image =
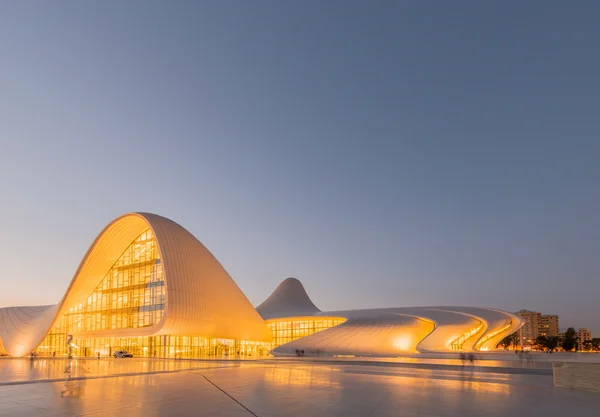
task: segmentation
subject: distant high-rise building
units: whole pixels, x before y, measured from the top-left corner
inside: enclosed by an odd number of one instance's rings
[[[521,329],[521,345],[533,345],[535,341],[539,334],[539,326],[541,322],[541,313],[527,310],[520,310],[517,314],[524,319],[525,323]]]
[[[538,330],[538,336],[554,337],[558,336],[559,330],[559,319],[558,315],[539,315]]]
[[[592,339],[592,333],[586,328],[580,328],[577,333],[578,338],[578,350],[582,350],[583,348],[583,342],[587,341]]]

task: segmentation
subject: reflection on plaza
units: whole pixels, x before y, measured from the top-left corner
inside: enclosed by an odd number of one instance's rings
[[[336,388],[340,388],[340,372],[339,368],[326,365],[306,366],[299,365],[293,366],[281,366],[277,365],[265,369],[264,377],[265,381],[276,385],[295,386],[316,386]]]
[[[482,394],[487,393],[503,394],[508,395],[515,389],[515,386],[510,384],[510,376],[506,374],[497,374],[493,375],[487,374],[480,374],[465,370],[457,374],[456,372],[436,372],[432,380],[435,385],[449,392],[455,391],[457,395],[462,391],[471,391]]]
[[[442,389],[448,392],[459,391],[472,391],[480,393],[498,393],[509,394],[514,387],[510,383],[512,379],[511,374],[490,373],[483,373],[475,371],[468,367],[457,367],[453,370],[437,369],[424,369],[392,367],[363,367],[360,372],[368,374],[378,384],[391,384],[395,387],[405,389],[410,387],[427,385],[431,388]],[[345,367],[344,371],[350,373],[355,372],[351,367]]]
[[[107,383],[98,383],[94,385],[93,391],[86,390],[86,386],[88,382],[95,379],[88,377],[81,378],[77,378],[74,373],[72,378],[66,380],[61,384],[53,384],[55,390],[58,396],[65,398],[68,397],[77,397],[89,400],[92,398],[109,398],[116,399],[125,397],[130,389],[140,388],[154,390],[158,390],[158,380],[154,375],[142,374],[116,380],[112,379]],[[80,404],[83,406],[82,413],[94,413],[96,404],[83,402]]]
[[[599,398],[597,394],[553,389],[550,375],[498,374],[454,367],[454,371],[409,368],[387,364],[378,366],[310,363],[303,360],[244,362],[239,366],[210,368],[165,374],[141,372],[144,362],[198,363],[202,361],[122,360],[109,359],[97,361],[136,368],[141,371],[124,377],[98,376],[92,360],[73,365],[69,389],[73,395],[63,395],[68,383],[66,378],[56,383],[20,384],[0,388],[0,415],[127,415],[132,416],[203,415],[227,416],[252,414],[240,409],[240,402],[256,415],[297,417],[318,416],[440,416],[464,417],[529,415],[539,417],[557,414],[594,416]],[[39,369],[52,363],[59,363],[63,371],[66,360],[36,361]],[[18,363],[29,365],[26,360],[0,360],[0,366],[14,366]],[[76,371],[86,368],[85,380],[75,380]],[[203,365],[216,363],[207,361]],[[231,396],[224,395],[219,388]]]
[[[265,382],[280,386],[292,386],[342,388],[347,381],[359,378],[367,378],[379,386],[385,386],[390,385],[395,391],[398,387],[404,390],[425,384],[431,388],[448,390],[450,392],[471,391],[481,393],[510,394],[514,387],[511,383],[511,375],[507,374],[483,373],[475,372],[471,369],[441,370],[372,366],[338,365],[320,364],[316,365],[278,365],[264,368],[264,378]]]
[[[437,416],[522,415],[530,407],[529,403],[518,412],[502,414],[509,406],[519,402],[534,390],[554,395],[550,376],[487,372],[479,372],[474,368],[455,366],[453,370],[443,369],[427,369],[385,364],[377,365],[305,362],[301,359],[287,360],[247,361],[239,363],[206,361],[137,359],[129,360],[73,360],[70,375],[66,371],[68,361],[64,359],[22,360],[0,360],[0,365],[30,367],[40,372],[48,372],[48,378],[61,379],[55,383],[31,384],[3,388],[27,390],[27,399],[20,399],[21,404],[34,403],[40,410],[51,407],[55,414],[79,415],[96,414],[123,415],[125,408],[130,416],[195,415],[203,412],[207,415],[236,415],[235,402],[218,390],[215,385],[259,415],[328,416],[369,415],[374,409],[381,408],[381,415],[428,415]],[[2,394],[0,386],[0,403],[7,400]],[[35,415],[23,412],[18,415]],[[108,369],[113,375],[106,375]]]
[[[239,365],[235,362],[229,361],[215,362],[211,361],[144,359],[87,359],[81,358],[70,360],[65,358],[55,359],[46,359],[42,358],[34,360],[22,359],[0,360],[0,382],[7,382],[62,379],[67,378],[69,374],[73,377],[83,377],[92,378],[134,374],[139,373],[150,373],[171,372],[191,370],[203,370],[216,368],[235,367]]]

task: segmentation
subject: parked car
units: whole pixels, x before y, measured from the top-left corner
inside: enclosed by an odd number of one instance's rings
[[[128,352],[124,350],[116,350],[115,352],[114,350],[113,356],[116,358],[133,358],[133,354]]]

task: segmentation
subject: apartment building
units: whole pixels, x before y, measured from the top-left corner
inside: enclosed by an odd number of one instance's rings
[[[539,317],[538,330],[538,336],[557,337],[559,333],[559,315],[542,315]]]
[[[520,337],[522,346],[529,346],[533,345],[535,341],[539,334],[539,326],[541,322],[541,313],[522,309],[516,314],[523,318],[525,323],[521,329]]]
[[[586,328],[580,328],[577,333],[578,339],[578,350],[583,350],[583,342],[587,341],[592,339],[592,333]]]

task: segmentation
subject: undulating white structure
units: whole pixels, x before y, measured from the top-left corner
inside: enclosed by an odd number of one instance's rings
[[[277,326],[281,333],[283,324],[292,331],[301,329],[294,323],[301,322],[311,323],[320,319],[336,320],[338,324],[332,326],[299,338],[292,334],[290,342],[280,344],[271,351],[276,355],[293,355],[298,350],[304,350],[305,354],[334,355],[388,356],[402,353],[464,351],[483,351],[494,350],[499,342],[507,335],[519,329],[522,325],[522,319],[513,314],[498,310],[469,307],[408,307],[324,312],[319,310],[309,298],[300,281],[294,278],[288,278],[279,285],[269,298],[256,309],[272,328]],[[276,339],[280,334],[274,333]]]
[[[522,326],[522,321],[518,316],[498,310],[469,307],[410,307],[328,312],[320,311],[310,299],[299,280],[292,278],[285,279],[256,310],[215,257],[191,234],[172,220],[150,213],[131,213],[117,218],[100,233],[85,255],[63,297],[57,305],[0,308],[0,354],[19,357],[33,353],[52,356],[72,354],[78,356],[110,355],[114,349],[128,350],[138,356],[159,357],[231,357],[268,354],[292,355],[301,350],[307,355],[396,355],[409,352],[485,351],[495,349],[499,341]]]
[[[215,355],[245,350],[247,342],[264,343],[268,351],[272,338],[270,330],[240,289],[216,259],[192,234],[176,223],[164,217],[147,213],[132,213],[117,218],[100,233],[85,255],[62,299],[57,305],[41,307],[16,307],[0,309],[0,337],[3,353],[13,356],[27,355],[37,348],[45,354],[64,353],[67,349],[66,341],[71,334],[79,355],[110,354],[110,349],[121,348],[133,349],[139,355],[174,356],[183,350],[209,354],[214,346]]]

